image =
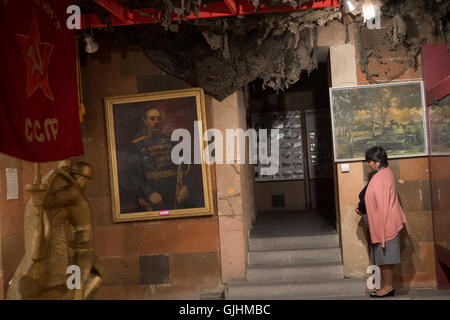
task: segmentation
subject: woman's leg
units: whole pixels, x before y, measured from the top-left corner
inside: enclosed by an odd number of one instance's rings
[[[390,291],[393,287],[393,266],[392,264],[390,265],[383,265],[379,266],[381,271],[381,289],[376,291],[378,295],[382,295]]]

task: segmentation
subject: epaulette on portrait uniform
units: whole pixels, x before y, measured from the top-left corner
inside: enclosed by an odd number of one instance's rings
[[[132,139],[132,143],[136,143],[141,141],[147,138],[147,136],[143,135],[145,136],[142,136],[133,140]]]

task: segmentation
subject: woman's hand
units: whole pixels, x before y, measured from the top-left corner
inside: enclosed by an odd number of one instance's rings
[[[363,213],[359,210],[357,206],[355,208],[355,212],[359,215],[361,216]]]

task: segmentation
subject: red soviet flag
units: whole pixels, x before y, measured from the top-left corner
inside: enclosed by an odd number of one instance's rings
[[[76,40],[74,32],[66,28],[66,10],[69,3],[65,0],[0,0],[0,60],[2,64],[0,85],[0,152],[29,161],[42,162],[60,160],[83,154],[78,109],[78,93],[76,55]]]

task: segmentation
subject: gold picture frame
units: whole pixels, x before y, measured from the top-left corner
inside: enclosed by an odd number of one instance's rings
[[[110,171],[110,179],[113,222],[120,222],[205,216],[214,215],[214,205],[211,182],[211,168],[203,158],[203,151],[207,143],[201,138],[207,129],[204,94],[201,88],[188,89],[110,97],[104,98],[105,108]],[[185,164],[175,164],[170,157],[171,152],[177,141],[171,141],[172,132],[176,129],[181,129],[190,134],[192,160],[185,159]],[[201,160],[201,164],[193,162],[195,156]]]
[[[375,145],[383,147],[389,155],[389,158],[400,158],[426,156],[428,154],[425,99],[423,81],[408,81],[392,83],[366,85],[347,87],[334,87],[329,89],[335,162],[359,161],[364,160],[364,151]]]

